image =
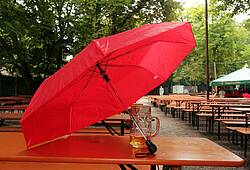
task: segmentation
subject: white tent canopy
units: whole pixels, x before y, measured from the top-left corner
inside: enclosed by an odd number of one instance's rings
[[[229,74],[223,76],[217,79],[212,81],[211,84],[213,86],[220,86],[231,85],[250,84],[250,70],[246,64],[244,67]]]

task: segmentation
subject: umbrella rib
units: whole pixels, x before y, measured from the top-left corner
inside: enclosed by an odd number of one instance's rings
[[[107,67],[110,60],[110,54],[107,58],[106,64],[105,65],[105,69],[104,69],[105,71]]]
[[[90,74],[88,75],[93,76],[90,78],[94,77],[98,77],[99,76],[99,72],[97,70],[96,72],[96,67],[91,67],[93,68],[89,69]],[[97,73],[95,76],[94,73]],[[92,69],[92,70],[91,71],[91,69]]]
[[[107,66],[112,67],[124,67],[127,66],[125,67],[130,66],[137,66],[135,65],[117,65],[111,64],[107,64]]]
[[[81,91],[79,95],[75,100],[75,102],[78,98],[79,100],[79,98],[82,94],[84,90],[87,86],[94,75],[94,74],[96,71],[96,69],[91,70],[89,71],[93,71],[92,72],[88,80],[85,85]],[[72,126],[71,128],[72,116],[72,108],[71,106],[70,115],[70,133],[72,128]]]
[[[82,90],[84,90],[87,86],[92,78],[92,77],[96,77],[94,75],[94,73],[97,73],[96,69],[93,69],[89,79],[88,80]],[[80,95],[81,95],[81,94],[80,93]]]

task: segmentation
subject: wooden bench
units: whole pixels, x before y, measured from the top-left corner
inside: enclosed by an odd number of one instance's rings
[[[0,97],[0,105],[8,105],[23,104],[28,104],[30,102],[31,96],[10,96],[6,97]]]
[[[23,115],[23,113],[21,112],[0,112],[0,127],[2,126],[5,120],[21,120],[21,119]]]
[[[0,128],[0,132],[22,132],[23,131],[21,127],[17,127],[7,126],[1,126]]]

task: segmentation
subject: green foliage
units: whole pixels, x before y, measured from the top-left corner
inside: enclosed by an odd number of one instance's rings
[[[170,0],[24,0],[11,0],[7,1],[0,1],[0,67],[5,68],[14,73],[23,77],[31,88],[35,90],[34,83],[34,76],[42,80],[52,74],[65,64],[66,52],[74,55],[83,49],[91,40],[133,28],[142,24],[149,23],[175,20],[177,14],[176,9],[180,7],[180,3]]]
[[[217,11],[217,1],[214,0],[209,6],[209,70],[210,80],[215,79],[215,72],[217,76],[229,73],[244,66],[246,60],[250,67],[250,51],[249,47],[250,41],[249,20],[244,22],[243,24],[238,24],[232,19],[231,14],[226,11]],[[193,29],[197,43],[196,49],[187,57],[180,68],[175,72],[173,76],[173,80],[175,84],[179,84],[180,80],[184,80],[184,84],[192,85],[197,84],[202,84],[206,83],[205,64],[205,14],[203,5],[196,8],[192,8],[187,10],[183,12],[181,20],[188,19],[192,23]],[[214,62],[216,67],[216,73],[214,67]]]
[[[250,1],[248,0],[212,0],[210,1],[216,5],[216,9],[219,11],[230,11],[231,14],[234,15],[241,13],[244,13],[250,10]]]
[[[182,22],[187,20],[191,22],[197,43],[197,47],[193,51],[185,60],[171,78],[175,83],[194,84],[201,84],[205,82],[205,59],[204,55],[205,47],[205,26],[204,7],[200,6],[186,10],[183,10],[179,2],[175,2],[175,0],[24,0],[10,0],[8,1],[0,1],[0,68],[6,68],[12,73],[22,76],[31,88],[35,89],[34,84],[34,77],[41,79],[41,80],[51,75],[66,63],[65,59],[68,54],[74,55],[82,50],[91,40],[110,35],[142,25],[142,24],[176,20],[180,13]],[[249,10],[249,0],[245,1],[241,0],[234,1],[222,0],[211,0],[209,6],[209,47],[210,71],[211,79],[214,79],[213,63],[216,63],[217,70],[217,75],[225,74],[244,66],[244,61],[248,61],[249,67],[250,49],[250,20],[238,24],[232,19],[232,15]]]

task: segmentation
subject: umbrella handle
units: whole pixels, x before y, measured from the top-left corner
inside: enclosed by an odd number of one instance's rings
[[[157,147],[154,143],[153,144],[151,140],[146,140],[146,144],[148,148],[149,153],[153,154],[157,151]]]

